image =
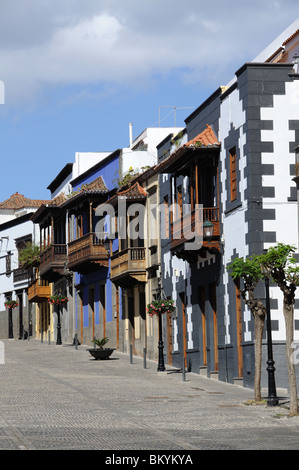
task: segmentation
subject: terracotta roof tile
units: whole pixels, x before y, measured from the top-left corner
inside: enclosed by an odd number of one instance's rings
[[[65,202],[66,198],[65,192],[64,194],[63,192],[61,193],[52,199],[48,205],[53,206],[58,206],[64,202]]]
[[[27,198],[23,195],[17,192],[14,194],[9,198],[1,203],[0,204],[0,210],[17,210],[23,208],[37,208],[44,204],[47,204],[51,201],[47,200],[36,200]]]
[[[67,197],[64,192],[61,193],[50,201],[49,201],[48,205],[51,206],[56,206],[56,207],[61,205],[65,202],[70,200],[74,197],[84,193],[85,192],[95,191],[98,192],[98,191],[103,192],[107,192],[108,190],[101,176],[100,176],[93,181],[87,184],[84,184],[77,190],[72,194],[72,193]]]
[[[210,125],[207,124],[207,128],[202,132],[199,134],[194,138],[184,145],[188,147],[193,146],[200,144],[205,147],[213,145],[220,145]]]
[[[289,42],[299,33],[299,29],[297,29],[293,34],[282,43],[283,46],[287,44]]]
[[[108,189],[105,184],[102,177],[100,175],[99,177],[95,179],[95,180],[88,184],[83,186],[82,190],[91,191],[95,190],[98,191],[104,191],[104,192],[108,191]]]
[[[146,191],[139,183],[140,182],[136,182],[135,184],[131,186],[127,189],[123,191],[118,191],[117,195],[127,197],[128,199],[143,198],[147,196],[147,192]]]
[[[181,146],[174,152],[170,154],[167,158],[163,160],[154,167],[154,171],[157,173],[162,173],[170,166],[180,161],[183,157],[188,149],[196,150],[205,149],[215,149],[220,147],[220,144],[217,139],[211,127],[208,124],[206,129],[191,140]]]

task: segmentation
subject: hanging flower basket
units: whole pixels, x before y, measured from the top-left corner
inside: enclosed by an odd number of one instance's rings
[[[5,307],[7,308],[11,308],[13,309],[17,307],[18,306],[18,302],[14,300],[10,300],[5,302]]]
[[[156,314],[161,314],[173,312],[175,311],[174,300],[169,299],[166,299],[162,300],[155,300],[148,304],[146,309],[149,315],[152,316]]]
[[[55,294],[57,295],[52,295],[48,300],[49,304],[60,305],[68,302],[69,298],[64,295],[60,294]]]

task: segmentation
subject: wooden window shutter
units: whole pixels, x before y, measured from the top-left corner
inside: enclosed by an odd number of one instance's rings
[[[10,274],[11,272],[11,252],[8,252],[7,256],[6,254],[6,274]]]
[[[236,152],[236,148],[234,148],[230,150],[230,186],[231,202],[237,199],[237,167]]]

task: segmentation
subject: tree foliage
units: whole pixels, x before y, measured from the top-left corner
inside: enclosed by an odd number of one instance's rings
[[[272,247],[264,254],[260,256],[260,262],[262,266],[279,286],[281,288],[293,286],[296,288],[299,284],[299,267],[296,265],[297,261],[293,255],[295,252],[295,247],[291,245],[286,245],[279,242],[276,246]]]
[[[295,250],[294,246],[279,243],[275,246],[270,248],[266,253],[262,255],[260,259],[262,267],[265,271],[274,281],[283,293],[283,313],[285,318],[286,334],[286,353],[289,381],[290,405],[290,414],[294,415],[298,414],[298,403],[295,365],[292,359],[293,355],[294,320],[294,313],[295,293],[296,289],[299,284],[299,268],[296,264],[296,260],[294,256]]]
[[[229,264],[227,268],[234,280],[241,279],[243,280],[243,287],[241,292],[244,302],[249,308],[254,318],[255,330],[255,364],[254,387],[255,401],[261,401],[261,371],[262,349],[262,338],[266,313],[266,309],[261,300],[255,297],[255,288],[263,276],[260,268],[259,257],[255,256],[251,256],[244,260],[243,258],[236,258]]]
[[[245,260],[242,258],[236,258],[229,264],[227,268],[231,275],[234,280],[239,278],[243,280],[244,284],[244,288],[242,289],[244,301],[246,299],[246,295],[250,290],[254,289],[263,276],[261,272],[259,260],[258,256],[252,256]]]
[[[131,166],[122,176],[118,175],[120,176],[114,180],[113,181],[113,182],[116,186],[118,189],[122,189],[130,185],[131,182],[144,171],[150,168],[150,166],[144,166],[139,170],[140,169],[135,169]]]
[[[19,253],[19,263],[22,267],[35,265],[39,264],[40,258],[40,250],[39,246],[35,245],[31,242],[27,242],[25,246]]]
[[[242,297],[254,316],[255,322],[256,371],[255,384],[256,397],[258,396],[259,382],[260,378],[258,369],[260,366],[260,357],[256,357],[261,355],[261,332],[264,325],[264,319],[266,314],[266,310],[261,301],[255,297],[254,290],[260,280],[267,276],[279,287],[283,294],[283,313],[285,318],[286,330],[286,354],[289,378],[290,404],[290,415],[298,414],[298,403],[295,367],[292,361],[294,328],[294,313],[295,293],[296,289],[299,284],[299,269],[296,258],[294,257],[295,247],[287,244],[279,243],[277,245],[269,248],[266,253],[257,256],[253,256],[244,260],[241,258],[237,258],[232,261],[228,267],[228,271],[230,272],[233,279],[239,278],[243,280],[243,284]]]

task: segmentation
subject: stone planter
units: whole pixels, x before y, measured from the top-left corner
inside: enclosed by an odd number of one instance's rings
[[[96,348],[98,349],[91,348],[93,349],[88,349],[89,353],[96,359],[94,360],[99,360],[108,359],[111,355],[115,349],[116,348]]]

